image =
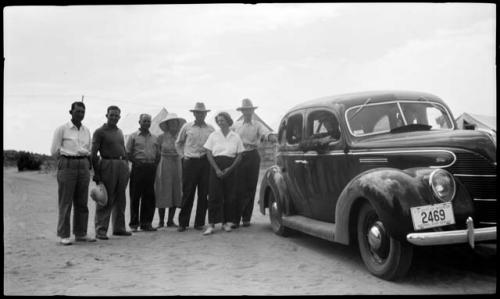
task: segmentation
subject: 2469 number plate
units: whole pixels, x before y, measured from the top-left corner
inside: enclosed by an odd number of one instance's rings
[[[415,207],[411,208],[411,214],[414,227],[415,230],[420,230],[428,228],[450,225],[455,223],[452,206],[450,202],[445,203],[430,205]]]

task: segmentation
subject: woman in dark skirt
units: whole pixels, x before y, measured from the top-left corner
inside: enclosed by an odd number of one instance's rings
[[[216,122],[220,128],[210,135],[204,146],[207,150],[207,155],[211,168],[209,180],[208,213],[209,225],[203,234],[208,235],[213,234],[216,223],[222,223],[222,229],[228,232],[231,231],[231,226],[235,219],[233,204],[234,205],[236,194],[236,176],[235,171],[237,165],[241,159],[241,154],[244,149],[243,144],[239,135],[229,129],[233,122],[228,112],[219,112],[215,118]]]

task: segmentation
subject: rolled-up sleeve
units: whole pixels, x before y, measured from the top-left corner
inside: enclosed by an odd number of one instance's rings
[[[62,126],[56,129],[54,133],[53,138],[51,149],[51,154],[52,156],[56,156],[59,154],[62,144],[64,129]]]

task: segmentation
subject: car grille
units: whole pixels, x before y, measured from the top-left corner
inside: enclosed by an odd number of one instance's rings
[[[454,174],[482,175],[496,175],[496,166],[492,165],[491,161],[480,155],[475,153],[455,153],[457,159],[455,163],[451,167],[445,168],[449,171]]]
[[[497,209],[496,204],[497,196],[496,185],[497,181],[496,170],[496,166],[479,154],[471,153],[456,153],[457,160],[451,167],[445,168],[449,171],[464,185],[474,200],[475,216],[474,222],[480,224],[497,223]]]

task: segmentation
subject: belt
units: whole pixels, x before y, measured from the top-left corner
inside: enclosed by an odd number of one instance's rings
[[[67,159],[85,159],[89,157],[87,156],[69,156],[63,155],[61,156]]]
[[[156,162],[154,161],[139,161],[141,160],[137,161],[139,164],[156,164]]]
[[[242,152],[243,155],[250,154],[256,152],[258,152],[258,150],[256,147],[255,149],[247,150]]]
[[[126,160],[128,159],[124,156],[110,157],[101,156],[102,159],[111,160]]]
[[[185,156],[184,159],[188,160],[195,159],[206,159],[207,157],[208,156],[204,155],[200,157],[189,157]]]

